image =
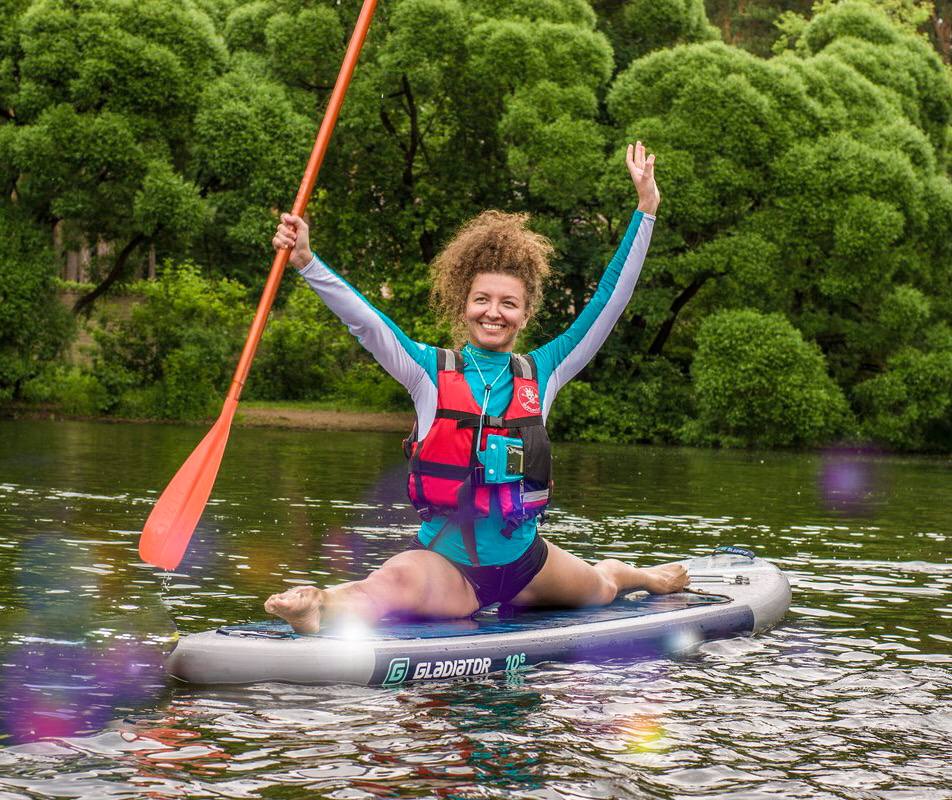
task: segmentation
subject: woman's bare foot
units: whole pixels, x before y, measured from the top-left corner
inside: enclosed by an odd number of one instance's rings
[[[264,608],[268,613],[280,617],[290,624],[296,633],[316,633],[320,630],[321,610],[325,601],[325,591],[312,586],[298,586],[282,593],[272,595],[264,604]]]
[[[642,569],[644,582],[642,588],[653,594],[666,594],[681,591],[689,584],[689,575],[682,564],[670,563]]]

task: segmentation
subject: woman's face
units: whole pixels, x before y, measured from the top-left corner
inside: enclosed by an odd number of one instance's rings
[[[519,278],[502,273],[478,273],[472,282],[463,314],[470,342],[480,348],[501,352],[511,352],[519,332],[527,325],[528,315],[525,283]]]

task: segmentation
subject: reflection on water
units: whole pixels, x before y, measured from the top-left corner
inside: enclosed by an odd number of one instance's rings
[[[944,460],[888,458],[874,453],[775,454],[562,446],[557,449],[558,500],[545,535],[588,558],[612,556],[650,562],[708,552],[717,543],[741,543],[776,561],[790,575],[795,602],[785,625],[756,639],[711,642],[690,658],[629,664],[546,666],[515,675],[410,685],[395,690],[271,685],[226,689],[170,686],[158,666],[176,627],[183,632],[260,618],[262,597],[286,584],[351,580],[396,552],[415,526],[403,494],[404,471],[396,436],[235,430],[206,516],[181,569],[166,577],[137,561],[136,537],[156,495],[203,433],[197,428],[0,421],[0,797],[454,797],[596,798],[643,797],[952,798],[947,754],[952,746],[952,514],[946,502],[951,468]]]

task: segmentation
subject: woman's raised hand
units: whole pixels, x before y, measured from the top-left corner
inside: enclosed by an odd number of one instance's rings
[[[654,168],[655,158],[654,154],[646,156],[645,148],[641,142],[637,141],[634,145],[629,144],[627,150],[626,163],[639,197],[638,210],[651,214],[656,213],[661,200],[661,196],[654,178]]]
[[[283,213],[272,243],[275,249],[291,249],[289,260],[296,269],[301,269],[313,260],[309,242],[309,229],[307,223],[302,218],[292,214]]]

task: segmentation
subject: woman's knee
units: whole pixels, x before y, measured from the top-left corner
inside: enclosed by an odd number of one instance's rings
[[[422,593],[424,582],[419,569],[411,564],[398,561],[389,562],[379,569],[371,573],[364,581],[365,589],[372,592],[384,592],[392,601],[396,601],[401,606],[419,597]]]

